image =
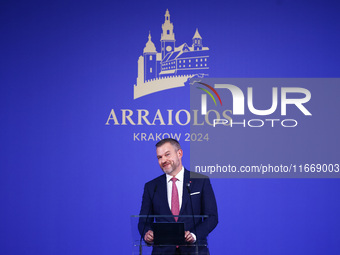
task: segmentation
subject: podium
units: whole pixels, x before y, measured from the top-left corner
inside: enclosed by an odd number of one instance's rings
[[[132,248],[132,254],[135,255],[162,255],[175,255],[176,249],[181,251],[182,254],[195,255],[197,254],[202,255],[208,255],[207,238],[196,235],[196,243],[189,243],[185,242],[174,243],[174,235],[179,235],[183,234],[183,241],[184,239],[184,231],[189,231],[196,234],[195,226],[205,221],[208,217],[207,215],[180,215],[176,216],[172,215],[132,215],[131,218]],[[149,230],[154,231],[154,235],[166,235],[161,237],[154,236],[155,241],[160,240],[158,244],[152,243],[146,243],[144,240],[144,234]],[[168,224],[181,225],[177,227],[175,226],[168,228],[165,226]],[[163,231],[155,228],[157,227],[163,228],[163,226],[166,227]],[[177,224],[174,220],[174,217],[178,217]],[[180,235],[178,239],[182,239]],[[161,224],[166,222],[167,224]],[[185,228],[182,228],[183,224]]]

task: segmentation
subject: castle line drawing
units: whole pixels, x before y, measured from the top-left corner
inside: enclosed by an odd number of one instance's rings
[[[168,10],[166,10],[164,23],[162,24],[161,45],[161,52],[157,52],[155,45],[152,41],[151,33],[149,32],[148,40],[144,48],[143,53],[138,60],[138,72],[137,81],[134,87],[134,99],[153,93],[173,88],[185,86],[186,81],[194,76],[203,77],[208,75],[209,67],[209,48],[203,46],[202,39],[197,28],[192,39],[192,45],[190,46],[186,43],[176,47],[175,41],[176,43],[173,23],[170,22],[170,14]]]

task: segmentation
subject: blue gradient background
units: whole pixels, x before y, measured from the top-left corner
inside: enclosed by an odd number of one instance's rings
[[[4,1],[0,3],[1,64],[0,81],[1,154],[0,167],[0,254],[131,254],[130,216],[139,212],[144,183],[161,174],[154,153],[154,142],[133,142],[133,132],[189,132],[189,126],[105,126],[110,110],[131,109],[189,109],[189,91],[185,88],[175,89],[133,100],[133,87],[137,74],[137,60],[146,42],[149,29],[158,51],[160,36],[165,10],[169,8],[178,46],[186,41],[189,45],[197,27],[203,39],[203,44],[211,48],[211,77],[339,77],[340,42],[339,29],[340,21],[339,14],[340,6],[337,1],[244,1],[128,1],[124,2],[104,1]],[[210,236],[210,249],[213,254],[340,254],[340,225],[339,180],[279,179],[220,179],[213,182],[219,208],[220,223]],[[185,152],[184,165],[189,166],[189,143],[182,142]],[[329,118],[339,119],[338,115]]]

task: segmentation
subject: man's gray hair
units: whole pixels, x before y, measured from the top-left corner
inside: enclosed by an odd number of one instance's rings
[[[157,148],[165,144],[165,143],[169,143],[174,146],[175,150],[177,151],[181,149],[181,147],[179,143],[176,139],[170,138],[166,138],[161,140],[155,145],[156,147]]]

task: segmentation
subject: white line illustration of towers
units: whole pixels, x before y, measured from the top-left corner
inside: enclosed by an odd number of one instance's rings
[[[166,10],[164,23],[162,24],[161,43],[161,51],[158,53],[156,47],[152,40],[151,32],[149,30],[148,40],[143,50],[143,54],[138,59],[138,72],[137,81],[134,87],[134,99],[153,93],[173,88],[185,86],[185,82],[190,78],[196,76],[202,77],[209,75],[209,48],[203,46],[202,39],[197,28],[192,39],[192,45],[190,46],[185,43],[177,47],[175,37],[174,26],[170,19],[170,14],[168,10]]]

